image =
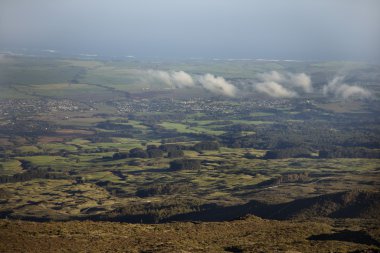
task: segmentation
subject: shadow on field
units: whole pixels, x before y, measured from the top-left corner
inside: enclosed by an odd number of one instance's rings
[[[361,244],[377,246],[378,248],[380,245],[380,243],[369,235],[364,231],[359,231],[343,230],[336,233],[329,234],[325,234],[313,235],[308,238],[308,240],[312,240],[329,241],[329,240],[342,241],[357,243]]]
[[[150,173],[156,173],[171,172],[176,171],[170,168],[163,168],[161,169],[150,169],[140,170],[128,171],[128,174],[133,174]]]

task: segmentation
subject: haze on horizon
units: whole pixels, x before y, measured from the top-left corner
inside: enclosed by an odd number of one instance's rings
[[[48,0],[1,0],[0,5],[0,50],[25,48],[43,50],[48,49],[63,53],[75,53],[96,54],[108,56],[125,56],[171,58],[252,58],[314,60],[353,60],[380,61],[380,0],[287,0],[156,0],[152,1],[140,0],[111,0],[107,1],[79,0],[54,1]]]

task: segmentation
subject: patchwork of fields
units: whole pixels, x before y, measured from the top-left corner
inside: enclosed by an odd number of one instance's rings
[[[378,191],[380,187],[379,86],[374,85],[377,75],[366,76],[379,66],[350,63],[352,83],[365,82],[373,93],[373,98],[348,100],[322,96],[321,87],[343,63],[291,62],[203,62],[199,61],[179,62],[171,61],[161,65],[148,61],[101,61],[77,59],[60,59],[7,56],[0,64],[1,78],[0,83],[0,218],[36,221],[72,221],[68,223],[54,223],[65,240],[67,236],[63,231],[83,220],[102,221],[98,223],[84,222],[86,227],[102,230],[115,227],[126,233],[131,229],[139,236],[146,230],[155,231],[183,229],[191,234],[196,230],[208,234],[207,225],[219,230],[222,224],[267,238],[274,227],[279,226],[282,240],[286,240],[285,231],[294,229],[295,233],[306,231],[297,250],[317,251],[317,247],[332,247],[308,241],[307,237],[346,228],[355,230],[351,219],[341,226],[336,218],[363,219],[358,227],[378,240],[378,233],[368,224],[378,219],[370,210],[379,207]],[[308,72],[315,84],[313,93],[289,99],[268,97],[255,92],[251,86],[262,73],[274,70],[279,71]],[[200,87],[180,88],[167,85],[163,80],[146,77],[150,73],[174,70],[185,70],[194,76],[211,72],[234,84],[240,92],[235,98],[213,93]],[[11,228],[0,240],[14,238],[15,233],[6,234],[24,226],[27,239],[36,231],[41,234],[41,225],[27,222],[15,224],[4,219],[0,225],[0,230]],[[304,212],[281,222],[263,220],[251,217],[241,221],[225,222],[251,215],[281,219],[283,205],[302,207]],[[240,238],[242,243],[234,246],[229,242],[222,248],[219,239],[211,237],[206,240],[216,240],[210,247],[211,251],[243,252],[248,246],[248,240]],[[214,221],[221,223],[203,224],[182,223],[155,225],[125,225],[105,223],[103,221],[125,221],[135,223],[156,223],[172,221]],[[337,247],[343,251],[354,245],[355,249],[379,248],[376,243],[346,242]],[[280,241],[271,248],[256,243],[256,250],[292,250]],[[262,235],[255,234],[247,227],[259,224],[268,230]],[[297,222],[302,219],[315,220],[311,227]],[[180,250],[178,245],[171,248],[167,245],[161,249]],[[320,197],[323,204],[312,201]]]

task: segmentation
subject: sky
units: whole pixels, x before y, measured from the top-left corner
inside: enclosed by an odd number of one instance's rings
[[[86,54],[95,54],[107,56],[126,56],[168,58],[217,58],[226,59],[231,58],[317,60],[353,60],[380,61],[380,0],[374,0],[32,0],[0,0],[0,49],[19,49],[24,48],[37,50],[50,49],[63,53]]]

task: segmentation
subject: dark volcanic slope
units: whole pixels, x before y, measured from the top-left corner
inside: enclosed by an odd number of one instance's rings
[[[272,217],[278,219],[301,218],[326,217],[335,218],[380,218],[379,210],[380,210],[380,192],[356,191],[350,191],[348,192],[343,192],[318,196],[318,197],[296,200],[286,204],[277,205],[277,212],[275,209]]]
[[[189,220],[212,221],[218,221],[231,220],[251,214],[264,218],[281,220],[292,219],[306,219],[318,217],[343,218],[371,218],[380,219],[379,209],[380,210],[380,192],[358,191],[350,191],[348,192],[342,192],[315,197],[296,200],[286,203],[278,204],[274,205],[266,204],[256,201],[252,201],[246,204],[242,205],[226,207],[219,207],[205,211],[179,215],[169,218],[169,220]]]
[[[258,216],[262,218],[279,220],[300,219],[308,219],[325,217],[332,218],[349,218],[380,219],[380,192],[360,191],[351,191],[347,192],[342,192],[314,197],[295,200],[287,203],[275,204],[268,204],[253,200],[243,205],[229,206],[224,206],[210,205],[202,211],[173,215],[169,215],[162,219],[158,219],[159,213],[154,213],[136,214],[129,212],[124,212],[122,209],[99,215],[79,216],[72,216],[69,220],[117,221],[118,222],[141,223],[151,223],[177,221],[228,221],[238,219],[250,215]],[[0,218],[5,218],[38,221],[51,221],[49,217],[21,216],[12,215],[12,210],[0,212]],[[159,211],[170,211],[171,206],[169,206]]]

